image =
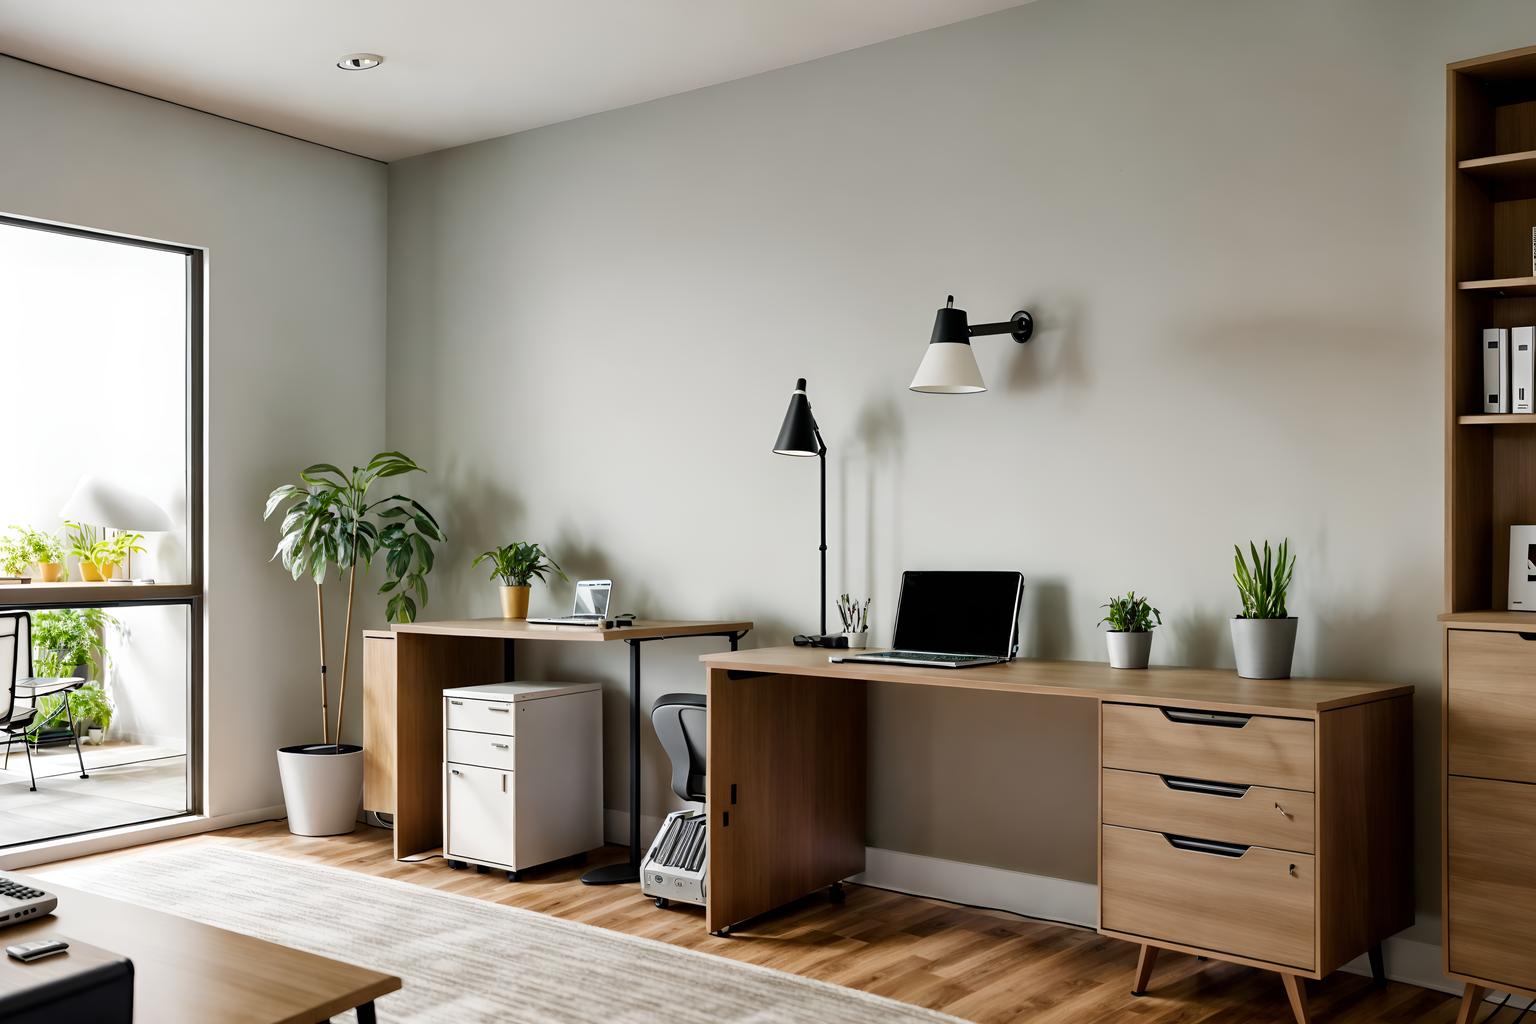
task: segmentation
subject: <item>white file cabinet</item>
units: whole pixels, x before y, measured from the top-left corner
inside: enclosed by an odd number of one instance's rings
[[[519,870],[584,853],[603,844],[601,717],[601,693],[597,684],[503,683],[444,690],[444,855],[452,867],[500,868],[515,882]]]

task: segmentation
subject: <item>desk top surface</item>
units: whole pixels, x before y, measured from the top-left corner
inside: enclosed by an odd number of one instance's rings
[[[576,642],[593,642],[660,639],[748,632],[753,626],[753,622],[729,620],[715,621],[637,619],[628,627],[601,629],[586,626],[531,625],[524,619],[481,618],[475,619],[432,621],[396,624],[393,632],[439,635]]]
[[[322,1020],[402,987],[397,977],[127,903],[45,881],[32,883],[60,897],[56,913],[5,929],[6,944],[56,936],[75,939],[132,959],[135,972],[135,1019],[171,1024],[217,1021],[233,1024]],[[33,970],[48,963],[60,970],[69,963],[66,955],[23,966],[6,959],[0,985],[10,985],[25,977],[40,979],[47,971]]]
[[[1103,663],[1022,659],[1006,664],[960,669],[947,669],[863,663],[839,664],[828,662],[828,649],[780,647],[702,655],[701,659],[709,668],[861,680],[1092,699],[1103,701],[1218,710],[1310,718],[1324,711],[1412,694],[1413,686],[1313,679],[1245,680],[1229,670],[1165,667],[1142,670],[1116,670]]]

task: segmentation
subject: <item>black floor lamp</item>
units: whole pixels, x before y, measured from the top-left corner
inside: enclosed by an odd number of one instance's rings
[[[800,378],[796,383],[773,451],[777,454],[800,457],[817,457],[820,463],[820,548],[821,570],[820,601],[820,637],[814,639],[826,638],[827,632],[827,545],[826,538],[827,498],[825,446],[806,394],[806,379]]]

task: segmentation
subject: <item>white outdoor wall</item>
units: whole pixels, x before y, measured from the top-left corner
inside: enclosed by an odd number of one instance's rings
[[[316,733],[313,593],[268,563],[276,529],[259,518],[266,491],[312,461],[365,459],[383,440],[386,174],[375,163],[0,57],[0,137],[8,140],[0,160],[0,211],[206,247],[209,289],[206,376],[207,522],[206,680],[207,811],[223,815],[281,803],[273,748],[313,739]],[[92,421],[93,409],[61,399],[60,414]],[[110,436],[110,420],[93,421]]]
[[[831,451],[833,588],[873,594],[877,637],[887,637],[899,571],[919,567],[1017,567],[1028,575],[1026,654],[1101,659],[1098,604],[1129,587],[1151,594],[1167,619],[1153,650],[1157,662],[1230,666],[1231,544],[1289,535],[1301,558],[1291,607],[1303,618],[1296,672],[1417,684],[1420,937],[1434,942],[1437,719],[1440,597],[1444,64],[1536,40],[1536,6],[1504,0],[1042,0],[1024,7],[731,84],[396,164],[390,171],[389,441],[434,467],[429,498],[444,508],[452,542],[434,579],[433,615],[495,612],[493,588],[465,567],[472,553],[512,537],[544,540],[573,574],[614,576],[619,607],[651,615],[753,617],[760,645],[815,626],[815,465],[769,454],[794,378],[804,376]],[[873,700],[871,845],[1076,879],[1092,879],[1095,736],[1091,706],[988,695],[912,694],[887,686]],[[1028,348],[984,338],[977,354],[992,391],[972,398],[914,395],[905,388],[947,292],[979,322],[1032,308],[1039,328]],[[531,675],[608,680],[607,802],[625,808],[623,651],[531,652],[519,665]],[[646,696],[703,685],[691,643],[648,648]],[[667,805],[664,758],[647,738],[648,814]],[[539,590],[535,607],[556,608],[569,590]]]

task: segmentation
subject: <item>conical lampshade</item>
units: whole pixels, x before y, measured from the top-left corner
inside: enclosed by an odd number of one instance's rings
[[[987,391],[977,364],[972,346],[967,342],[934,341],[929,344],[909,387],[914,392],[942,394],[967,394]]]
[[[821,453],[822,448],[818,435],[817,426],[806,393],[806,379],[800,378],[797,382],[773,450],[777,454],[804,457],[814,457]]]

